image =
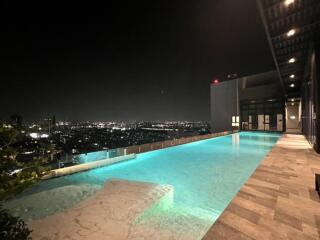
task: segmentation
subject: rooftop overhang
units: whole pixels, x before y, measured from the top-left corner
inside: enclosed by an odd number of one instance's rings
[[[320,0],[257,0],[259,9],[266,32],[267,37],[279,76],[284,93],[286,97],[299,97],[303,85],[307,80],[305,75],[306,73],[305,69],[309,61],[313,44],[319,40],[320,32]]]

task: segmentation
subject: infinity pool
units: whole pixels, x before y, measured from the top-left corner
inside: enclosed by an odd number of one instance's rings
[[[5,204],[12,212],[28,220],[41,218],[66,209],[92,195],[103,186],[108,179],[115,178],[163,184],[169,184],[174,186],[174,205],[178,206],[191,212],[205,212],[210,219],[210,225],[219,216],[238,191],[276,142],[281,135],[273,133],[249,132],[242,132],[226,136],[191,143],[154,151],[136,155],[136,159],[80,173],[44,181],[28,189],[14,199]]]

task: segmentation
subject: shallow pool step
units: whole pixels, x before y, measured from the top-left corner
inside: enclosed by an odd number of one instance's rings
[[[94,195],[97,191],[101,189],[101,185],[85,184],[79,184],[77,185],[68,185],[60,187],[49,189],[44,191],[40,190],[38,192],[30,194],[24,193],[21,194],[16,198],[3,203],[3,207],[9,210],[14,216],[18,216],[27,221],[35,220],[43,218],[54,214],[62,211],[66,209],[70,208],[84,200]]]
[[[202,239],[202,238],[215,220],[220,214],[198,208],[192,208],[185,206],[173,204],[171,207],[161,208],[152,208],[147,211],[147,214],[142,214],[135,223],[134,231],[131,232],[129,239],[172,239],[191,240]]]
[[[55,239],[63,239],[67,238],[78,239],[127,239],[135,227],[134,222],[144,213],[151,208],[157,208],[166,209],[166,204],[172,202],[173,191],[173,187],[166,185],[160,185],[147,183],[135,182],[114,179],[107,181],[104,187],[93,196],[69,209],[45,218],[28,222],[28,224],[33,230],[32,235],[33,239],[51,239],[50,237],[55,236]]]

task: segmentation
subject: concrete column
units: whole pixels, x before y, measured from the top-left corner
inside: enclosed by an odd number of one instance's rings
[[[313,77],[315,77],[315,97],[314,95],[315,103],[316,118],[315,123],[315,134],[316,138],[315,141],[314,148],[316,152],[320,153],[320,49],[319,45],[320,45],[319,43],[316,47],[315,45],[315,52],[314,71]]]

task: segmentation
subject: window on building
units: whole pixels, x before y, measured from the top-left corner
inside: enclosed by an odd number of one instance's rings
[[[232,116],[232,126],[235,127],[239,127],[239,116]]]

